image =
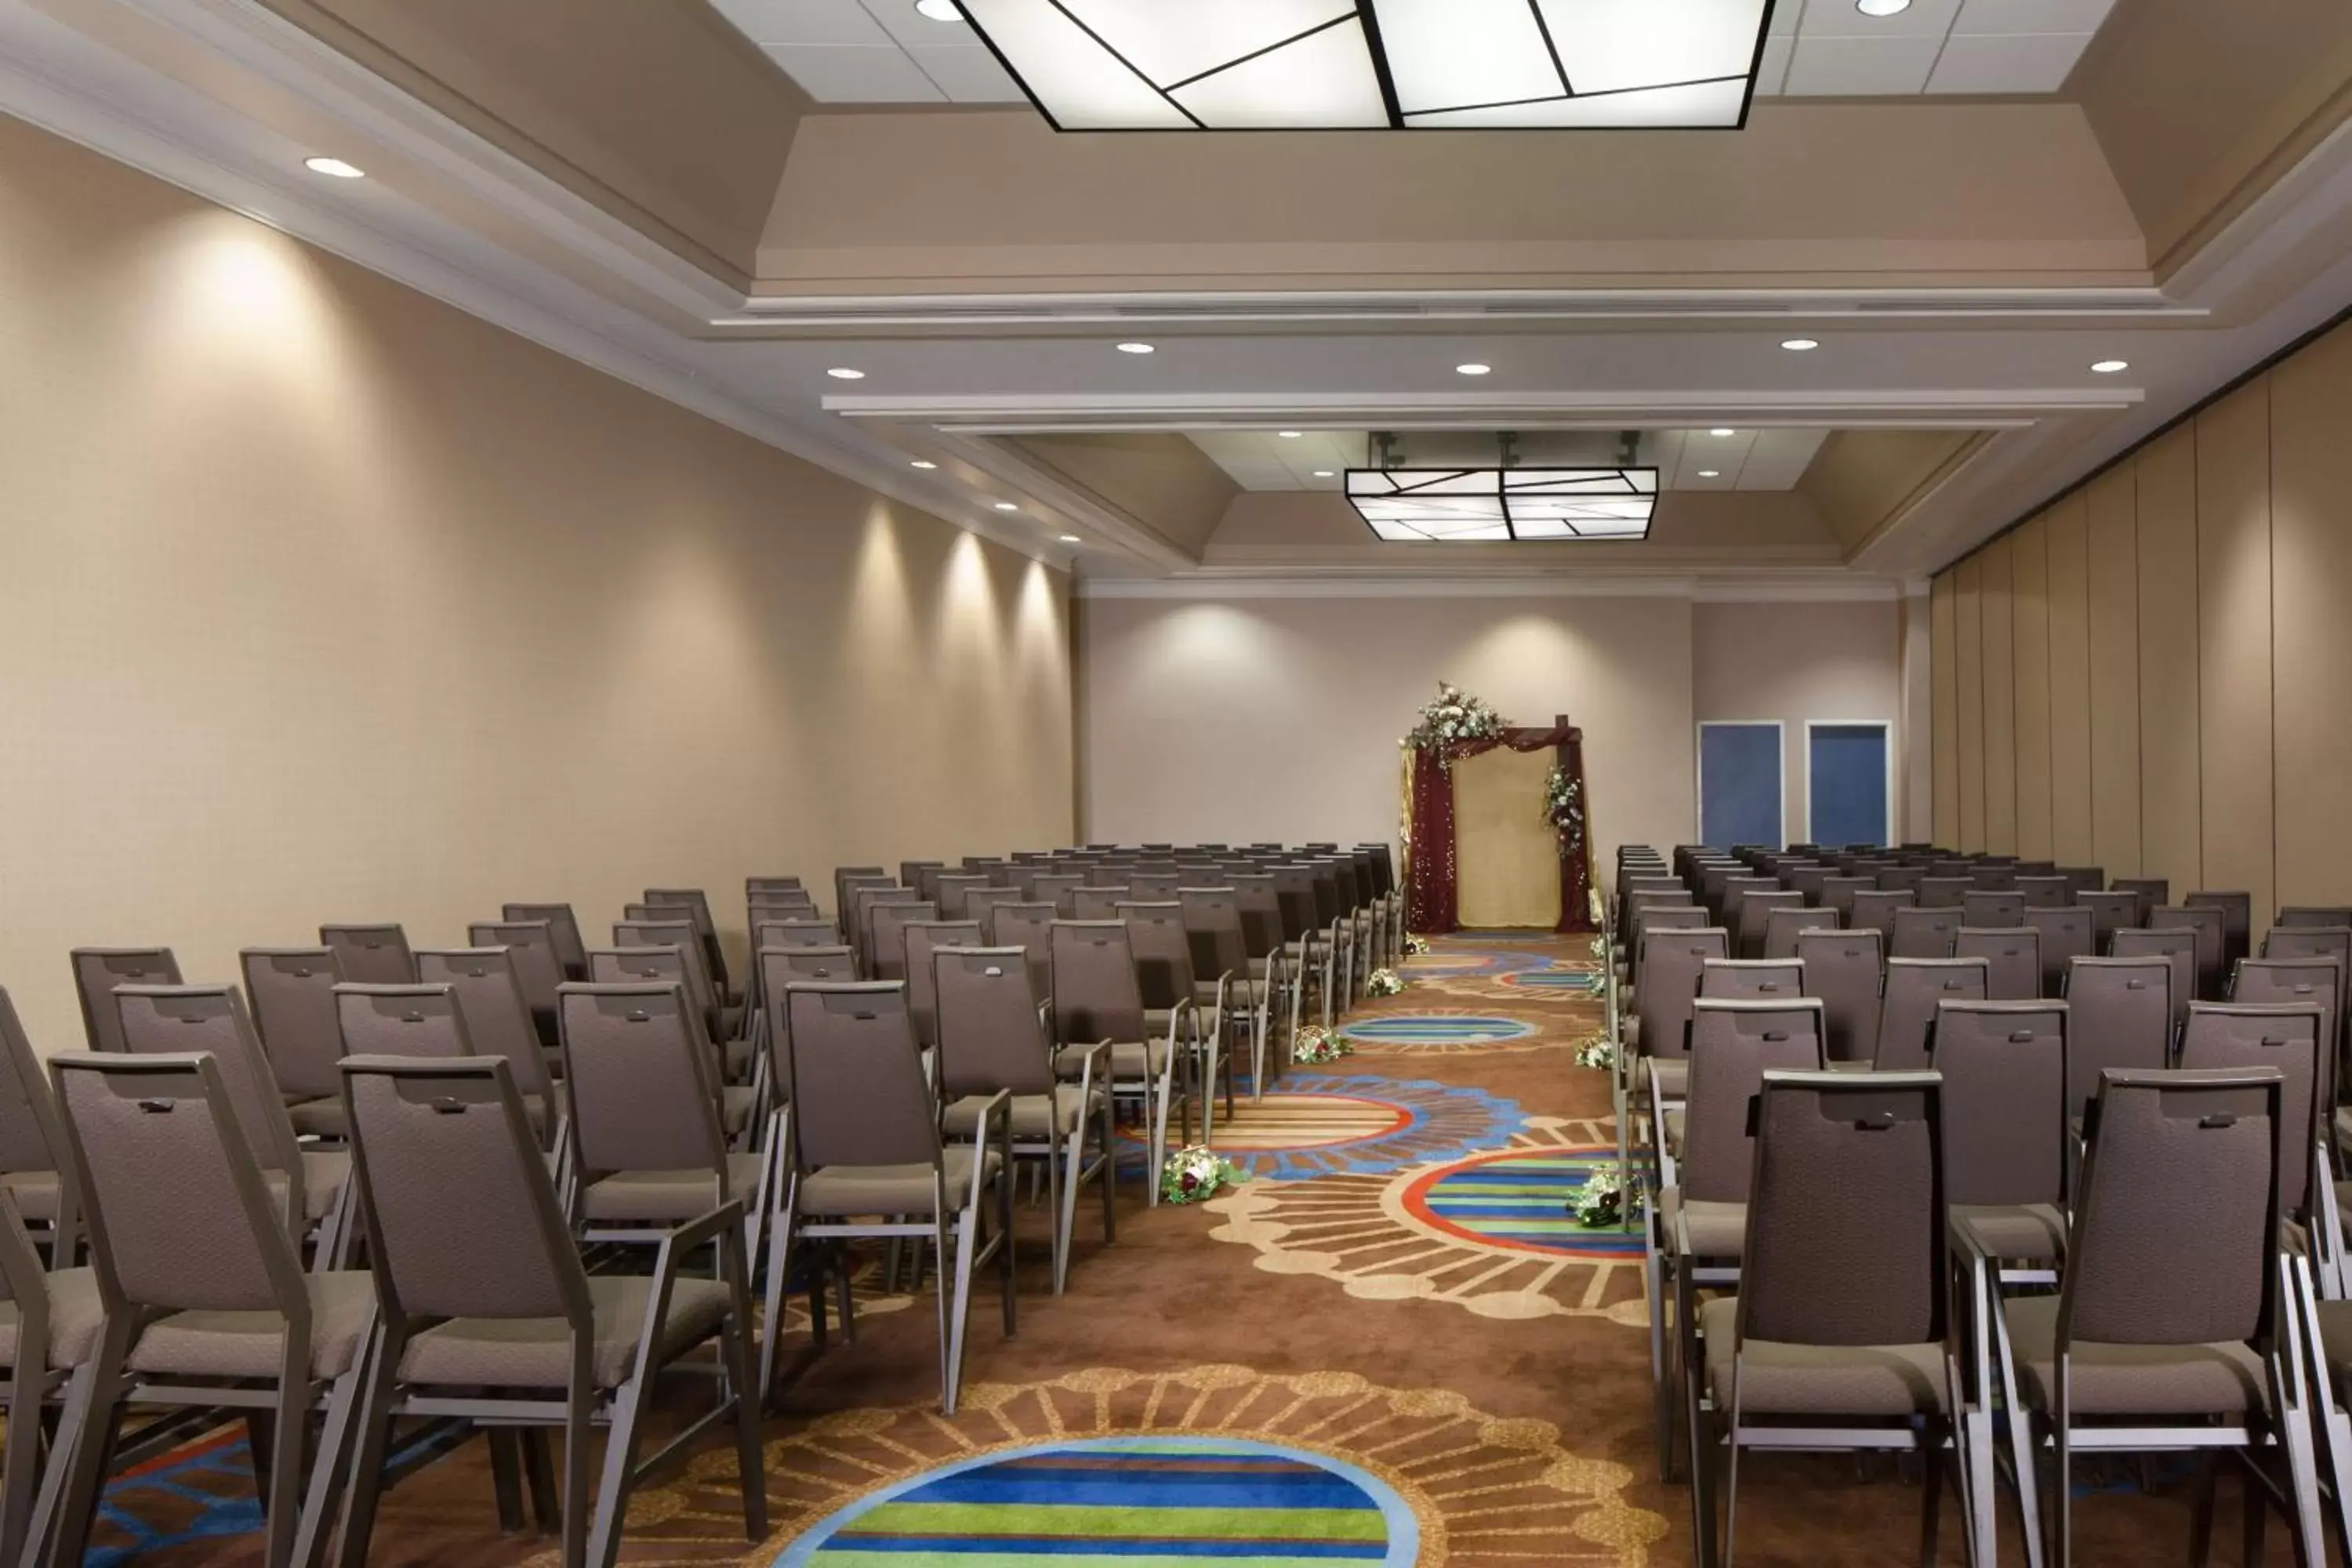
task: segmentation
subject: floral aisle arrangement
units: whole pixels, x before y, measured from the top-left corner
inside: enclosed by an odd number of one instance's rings
[[[1406,982],[1391,968],[1382,967],[1372,970],[1366,978],[1366,989],[1368,995],[1376,998],[1393,996],[1406,990]]]
[[[1353,1045],[1336,1031],[1320,1026],[1308,1025],[1299,1028],[1294,1038],[1292,1059],[1295,1063],[1309,1065],[1328,1064],[1353,1053]]]
[[[1423,708],[1414,729],[1403,739],[1402,745],[1415,750],[1438,752],[1441,763],[1446,763],[1445,749],[1457,742],[1495,739],[1502,734],[1507,725],[1492,706],[1448,683],[1440,682],[1438,699]]]
[[[1193,1145],[1171,1153],[1166,1160],[1161,1177],[1161,1198],[1166,1202],[1178,1205],[1195,1204],[1209,1198],[1226,1186],[1249,1180],[1247,1174],[1230,1161],[1220,1156],[1205,1145]]]
[[[1409,932],[1405,938],[1405,952],[1408,956],[1421,956],[1430,954],[1433,950],[1433,945],[1428,936]]]
[[[1628,1196],[1624,1184],[1618,1174],[1595,1173],[1589,1178],[1568,1206],[1570,1215],[1580,1226],[1588,1228],[1615,1227],[1623,1225],[1628,1217]],[[1639,1213],[1640,1202],[1637,1194],[1632,1201],[1633,1213]]]
[[[1613,1044],[1605,1034],[1596,1034],[1580,1043],[1574,1051],[1574,1061],[1579,1067],[1606,1069],[1613,1068],[1616,1058],[1616,1050]]]

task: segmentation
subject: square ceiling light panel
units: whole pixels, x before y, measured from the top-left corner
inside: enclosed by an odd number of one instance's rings
[[[1379,538],[1400,542],[1625,541],[1646,538],[1657,500],[1658,470],[1647,468],[1586,469],[1496,468],[1465,469],[1422,468],[1349,469],[1345,479],[1348,499]]]
[[[1743,124],[1774,0],[959,0],[965,16],[1056,130],[1227,130],[1736,128]]]

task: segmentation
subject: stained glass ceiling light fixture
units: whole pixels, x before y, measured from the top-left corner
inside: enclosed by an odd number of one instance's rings
[[[1773,0],[961,0],[963,15],[1056,130],[1233,130],[1737,128],[1744,124]]]
[[[1376,534],[1384,541],[1405,542],[1628,541],[1646,538],[1656,502],[1658,470],[1649,468],[1349,468],[1344,481],[1348,499]]]

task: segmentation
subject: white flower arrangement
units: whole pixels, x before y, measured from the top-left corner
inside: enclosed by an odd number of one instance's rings
[[[1416,933],[1408,933],[1405,938],[1405,952],[1408,956],[1421,956],[1430,954],[1433,950],[1433,944],[1429,937]]]
[[[1589,1228],[1616,1227],[1624,1224],[1628,1216],[1628,1195],[1625,1185],[1618,1174],[1595,1173],[1587,1180],[1569,1206],[1570,1215],[1580,1226]],[[1640,1213],[1641,1201],[1638,1194],[1633,1195],[1633,1213]]]
[[[1466,693],[1446,682],[1440,682],[1438,699],[1422,709],[1417,724],[1402,744],[1415,750],[1439,750],[1457,742],[1491,739],[1500,734],[1506,727],[1499,714],[1482,700]]]
[[[1393,996],[1406,990],[1406,983],[1393,969],[1383,967],[1372,970],[1366,979],[1366,993],[1375,998]]]
[[[1194,1145],[1169,1154],[1162,1172],[1161,1198],[1170,1204],[1183,1205],[1202,1202],[1227,1185],[1247,1181],[1248,1174],[1205,1145]]]
[[[1293,1039],[1292,1060],[1297,1063],[1311,1065],[1326,1064],[1353,1054],[1354,1045],[1337,1032],[1320,1026],[1310,1025],[1300,1027]]]
[[[1616,1060],[1616,1047],[1604,1033],[1588,1037],[1578,1045],[1574,1053],[1574,1062],[1580,1067],[1606,1069],[1613,1068]]]

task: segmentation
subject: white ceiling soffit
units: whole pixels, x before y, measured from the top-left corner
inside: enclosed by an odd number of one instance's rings
[[[1773,491],[1793,489],[1830,432],[1825,426],[1710,427],[1646,431],[1640,459],[1657,468],[1661,489]],[[1261,492],[1307,491],[1342,492],[1347,469],[1370,464],[1373,447],[1366,430],[1299,429],[1192,430],[1188,437],[1244,489]],[[1715,436],[1715,429],[1730,429],[1728,437]]]
[[[1865,15],[1850,0],[1778,0],[1757,79],[1759,96],[2047,95],[2059,91],[2116,0],[1916,0],[1905,10],[1885,17]]]

